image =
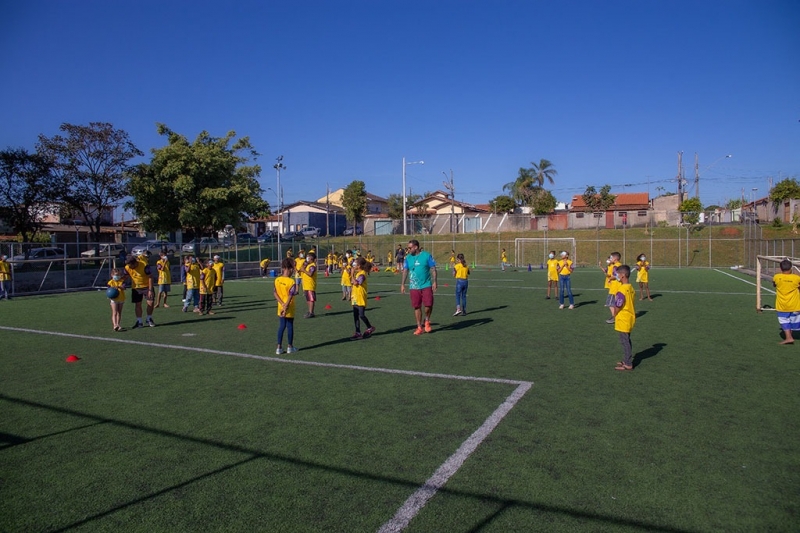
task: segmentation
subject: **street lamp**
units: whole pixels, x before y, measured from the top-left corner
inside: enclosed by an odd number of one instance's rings
[[[407,204],[406,189],[406,166],[413,164],[424,164],[424,161],[407,162],[404,156],[402,162],[402,185],[403,191],[402,195],[403,211],[403,234],[408,236],[407,227],[407,209],[406,202]]]
[[[283,204],[282,191],[280,183],[280,178],[281,170],[288,168],[282,163],[284,156],[282,155],[277,158],[276,157],[277,163],[272,167],[276,169],[277,175],[277,191],[276,196],[278,196],[279,211],[278,214],[278,235],[277,240],[279,248],[278,249],[280,253],[280,237],[282,230],[282,212]]]
[[[695,154],[696,158],[695,165],[695,170],[696,174],[695,179],[695,195],[699,200],[699,186],[700,174],[698,169],[698,165],[697,154]],[[717,159],[709,165],[704,168],[704,172],[709,170],[712,167],[724,159],[732,158],[732,154],[727,154]]]
[[[451,234],[455,233],[453,225],[454,213],[454,201],[455,203],[454,195],[455,191],[453,177],[453,172],[451,168],[449,179],[448,181],[443,182],[443,184],[450,194],[451,202],[450,230]],[[446,171],[442,171],[443,175],[448,178]]]

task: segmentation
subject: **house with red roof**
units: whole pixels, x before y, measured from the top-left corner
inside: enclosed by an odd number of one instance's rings
[[[573,196],[569,209],[570,222],[573,229],[593,229],[598,227],[610,229],[628,227],[642,227],[651,224],[651,210],[649,194],[644,192],[636,192],[634,193],[621,193],[616,195],[614,202],[607,210],[595,212],[588,206],[581,195]]]

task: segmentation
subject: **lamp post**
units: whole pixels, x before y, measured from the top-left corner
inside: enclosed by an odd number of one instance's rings
[[[402,162],[402,184],[403,192],[402,196],[403,210],[403,234],[408,236],[407,227],[407,210],[406,183],[406,166],[413,164],[424,164],[424,161],[419,161],[407,162],[404,156]]]
[[[695,195],[699,200],[699,183],[700,177],[698,159],[697,152],[695,155]],[[717,159],[709,165],[704,168],[704,172],[708,170],[715,165],[724,159],[732,158],[732,154],[727,154]]]
[[[444,187],[450,192],[451,206],[450,229],[451,234],[455,233],[453,225],[454,213],[454,194],[455,190],[454,187],[453,172],[451,168],[449,179],[448,181],[443,182]],[[442,171],[443,175],[448,178],[446,171]]]
[[[280,178],[281,170],[288,168],[282,163],[284,156],[282,155],[277,158],[276,157],[277,163],[272,167],[276,169],[277,177],[277,192],[279,208],[278,217],[278,235],[277,240],[279,253],[280,251],[280,237],[282,230],[282,214],[283,204],[282,191],[280,183]]]

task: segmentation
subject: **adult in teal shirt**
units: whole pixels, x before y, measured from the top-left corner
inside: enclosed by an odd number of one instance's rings
[[[412,306],[414,310],[417,326],[414,335],[420,335],[424,332],[431,332],[430,318],[434,301],[434,293],[437,289],[437,276],[436,263],[429,253],[420,249],[420,243],[413,239],[408,242],[408,253],[405,258],[401,284],[401,293],[405,293],[406,280],[408,279]],[[423,314],[422,307],[424,307],[424,325],[423,322]]]

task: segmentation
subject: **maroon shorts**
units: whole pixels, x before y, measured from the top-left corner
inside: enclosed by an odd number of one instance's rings
[[[317,300],[315,291],[305,291],[305,298],[307,302],[316,302]]]
[[[432,287],[427,287],[422,289],[411,289],[410,292],[412,306],[414,309],[418,309],[422,306],[428,307],[432,307],[434,300]]]

